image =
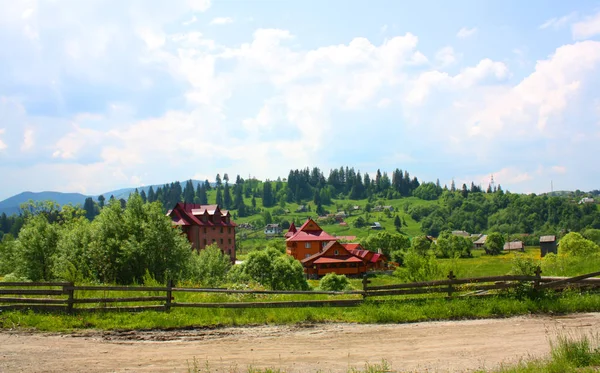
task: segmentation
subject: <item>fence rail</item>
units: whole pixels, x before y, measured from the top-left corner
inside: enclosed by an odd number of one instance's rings
[[[0,310],[28,309],[49,311],[76,312],[119,311],[130,312],[150,310],[167,312],[174,308],[284,308],[307,307],[357,307],[369,298],[375,298],[373,302],[385,301],[393,296],[419,295],[421,299],[427,299],[428,294],[434,297],[460,297],[489,295],[491,291],[509,289],[528,284],[539,290],[548,289],[558,291],[568,287],[600,288],[600,271],[573,277],[542,277],[539,266],[534,276],[492,276],[473,278],[456,278],[451,270],[446,280],[371,286],[367,277],[363,277],[363,289],[351,291],[286,291],[264,290],[241,290],[217,288],[186,288],[174,287],[171,280],[164,286],[77,286],[68,282],[0,282]],[[329,299],[281,300],[266,299],[260,302],[254,297],[233,302],[211,302],[185,301],[185,293],[192,294],[256,295],[268,297],[272,295],[280,295],[329,296]],[[117,296],[113,292],[135,292],[148,294],[132,294],[128,296]]]

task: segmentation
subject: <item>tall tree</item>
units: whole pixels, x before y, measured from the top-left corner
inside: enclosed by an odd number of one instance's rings
[[[223,202],[225,208],[227,209],[231,209],[232,207],[232,199],[231,194],[230,187],[227,180],[226,180],[224,185]],[[224,175],[227,176],[227,174]]]
[[[218,187],[216,190],[216,204],[220,206],[223,206],[223,201],[222,188]]]
[[[98,196],[98,201],[100,209],[101,208],[103,208],[105,204],[105,197],[103,195],[99,195],[101,196]]]
[[[151,203],[156,201],[156,195],[154,190],[152,186],[150,186],[148,191],[147,200]]]
[[[87,197],[84,202],[83,208],[85,211],[85,215],[88,220],[92,221],[97,214],[96,211],[96,206],[92,198],[91,197]]]
[[[183,191],[183,201],[187,203],[194,203],[195,193],[192,181],[191,179],[186,182],[185,187]]]
[[[147,201],[147,197],[146,193],[142,188],[141,194],[140,192],[140,196],[142,199],[143,203],[146,203]]]

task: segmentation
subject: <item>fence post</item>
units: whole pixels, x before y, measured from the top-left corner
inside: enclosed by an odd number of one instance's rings
[[[166,312],[169,312],[171,308],[172,295],[173,281],[172,279],[169,279],[167,282],[166,298],[165,309]]]
[[[74,284],[75,283],[71,282],[67,284],[69,285],[63,286],[63,293],[67,294],[68,297],[67,302],[67,311],[68,315],[73,313],[74,303]]]
[[[364,301],[367,297],[368,285],[371,281],[368,280],[368,277],[366,273],[364,273],[363,276],[362,285],[363,283],[363,292],[362,296]]]
[[[452,282],[456,277],[453,273],[452,269],[449,273],[450,274],[446,277],[450,280],[450,282],[448,286],[448,297],[452,297],[453,289]]]
[[[542,271],[540,266],[537,266],[535,271],[535,275],[536,279],[534,281],[534,289],[538,289],[539,286],[541,282],[541,275]]]

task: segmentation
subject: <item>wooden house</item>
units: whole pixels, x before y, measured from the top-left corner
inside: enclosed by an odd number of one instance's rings
[[[266,235],[279,235],[282,233],[282,229],[279,224],[268,224],[265,226],[264,233]]]
[[[544,257],[546,254],[551,253],[557,254],[558,252],[557,247],[556,236],[554,235],[548,235],[546,236],[541,236],[540,239],[540,243],[541,257]]]
[[[294,223],[292,222],[289,227],[287,232],[285,233],[284,237],[287,239],[293,236],[297,231],[297,230]]]
[[[329,273],[333,273],[354,276],[361,275],[367,271],[367,266],[364,260],[353,253],[337,241],[330,241],[322,250],[302,260],[301,261],[307,275],[311,278],[317,278],[325,275]]]
[[[366,266],[367,270],[381,270],[386,268],[387,259],[385,255],[364,249],[359,243],[344,243],[343,246],[350,252],[354,255],[362,259]]]
[[[293,235],[286,239],[286,250],[287,254],[292,256],[299,261],[318,253],[329,243],[337,239],[327,233],[313,220],[309,218]]]
[[[178,202],[172,209],[167,212],[167,216],[171,218],[174,225],[180,226],[191,244],[192,248],[198,252],[202,250],[207,246],[215,243],[225,254],[229,255],[232,261],[236,260],[235,243],[235,232],[236,224],[231,220],[231,216],[229,212],[225,210],[221,210],[218,205],[204,205]]]
[[[504,245],[503,250],[506,251],[524,251],[525,247],[523,241],[514,241],[510,242],[506,242]]]
[[[487,239],[487,235],[483,235],[480,237],[475,241],[474,242],[474,246],[477,248],[483,248],[483,247],[485,244]]]

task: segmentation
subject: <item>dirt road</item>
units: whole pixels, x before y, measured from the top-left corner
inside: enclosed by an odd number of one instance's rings
[[[202,370],[208,365],[212,372],[246,371],[249,366],[278,368],[287,372],[346,371],[351,367],[363,368],[366,362],[377,363],[384,359],[391,364],[394,371],[462,372],[484,367],[489,368],[530,356],[541,357],[549,352],[549,339],[560,333],[586,334],[591,331],[600,332],[600,312],[565,316],[519,317],[506,319],[385,325],[323,324],[292,326],[262,326],[258,327],[135,332],[107,332],[89,331],[72,334],[49,334],[0,331],[0,372],[186,372],[195,360]]]

